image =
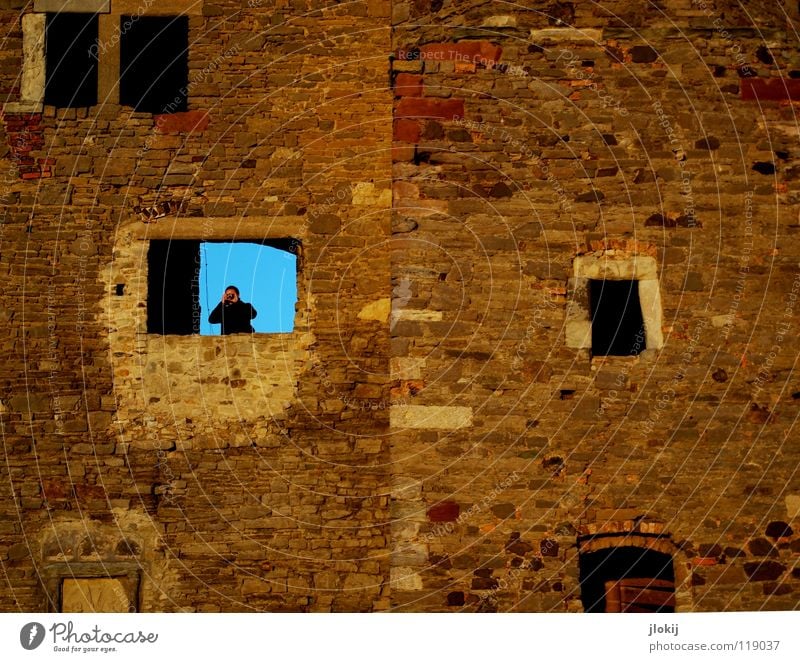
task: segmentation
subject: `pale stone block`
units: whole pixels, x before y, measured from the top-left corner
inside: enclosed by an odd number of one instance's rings
[[[442,311],[423,310],[415,309],[398,309],[392,311],[392,317],[393,321],[440,321],[443,319],[443,315]]]
[[[356,206],[375,206],[390,207],[392,202],[392,192],[390,188],[382,189],[376,189],[374,184],[370,182],[357,182],[354,187],[352,197],[352,204]]]
[[[787,509],[788,519],[794,519],[800,517],[800,495],[792,494],[794,495],[788,495],[785,497],[785,501]]]
[[[388,321],[391,310],[391,299],[387,297],[378,300],[365,305],[358,314],[358,319],[370,321],[376,321],[384,323]]]
[[[402,542],[392,551],[392,562],[402,566],[411,567],[423,567],[428,565],[428,546],[420,543]]]
[[[578,349],[591,349],[592,343],[592,330],[591,321],[587,319],[575,320],[567,321],[565,325],[566,339],[566,343],[567,347]]]
[[[410,476],[397,475],[392,477],[391,493],[392,498],[407,501],[417,501],[422,499],[422,486],[419,480]]]
[[[639,280],[638,285],[640,304],[645,328],[646,342],[647,349],[658,349],[663,347],[662,314],[662,309],[660,297],[660,290],[659,281],[652,279]]]
[[[34,0],[34,11],[56,13],[62,12],[83,13],[106,13],[110,12],[111,4],[110,0]]]
[[[413,405],[411,406],[395,406],[390,409],[390,426],[394,428],[433,429],[457,429],[472,426],[472,407],[456,406],[431,406]]]
[[[20,93],[21,100],[24,102],[43,103],[46,70],[45,65],[45,36],[46,14],[29,13],[22,16],[23,46],[23,66]]]
[[[717,328],[723,328],[730,325],[734,322],[735,316],[732,314],[725,314],[723,315],[717,315],[712,317],[711,320],[712,327]]]
[[[24,114],[37,113],[41,113],[43,109],[43,103],[39,102],[22,101],[20,102],[9,102],[3,105],[3,113],[19,113]]]
[[[128,594],[121,580],[110,578],[86,578],[82,579],[64,579],[62,590],[62,612],[85,613],[127,613],[131,606]]]
[[[424,363],[424,360],[411,357],[395,357],[390,359],[390,373],[393,380],[398,379],[402,380],[421,379],[421,368]]]
[[[398,590],[411,591],[420,590],[424,587],[420,575],[412,569],[407,567],[397,567],[390,570],[390,580],[391,588]]]
[[[509,15],[497,15],[495,16],[486,17],[481,23],[481,27],[517,27],[517,20],[515,16]]]
[[[203,0],[161,0],[147,4],[141,0],[112,0],[111,11],[114,14],[133,15],[202,15],[203,5]]]
[[[560,27],[558,28],[531,29],[530,34],[530,40],[534,43],[539,43],[543,41],[551,41],[577,43],[588,43],[599,44],[602,40],[602,29],[581,29],[570,27]]]
[[[613,256],[580,256],[575,258],[573,265],[575,278],[581,278],[599,280],[607,279],[612,280],[641,280],[657,278],[657,265],[654,258],[647,256],[637,256],[620,258]]]

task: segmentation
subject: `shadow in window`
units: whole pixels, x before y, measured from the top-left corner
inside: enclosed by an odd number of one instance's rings
[[[589,294],[592,324],[592,353],[597,356],[608,355],[624,356],[637,355],[646,348],[644,324],[638,290],[638,280],[589,280]]]

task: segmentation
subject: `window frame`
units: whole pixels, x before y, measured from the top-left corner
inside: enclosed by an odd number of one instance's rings
[[[607,251],[602,254],[585,255],[576,257],[573,262],[573,276],[567,282],[566,347],[592,351],[592,322],[589,292],[591,280],[624,280],[637,281],[639,298],[645,333],[645,351],[661,349],[664,344],[662,325],[662,309],[657,264],[655,258],[649,256],[631,255],[619,255],[617,251]],[[613,358],[617,355],[597,355],[603,358]]]
[[[194,277],[199,278],[200,263],[199,258],[199,251],[204,243],[227,244],[255,244],[287,251],[295,255],[295,284],[298,298],[295,304],[295,314],[291,331],[271,332],[256,332],[245,335],[250,336],[290,336],[297,332],[300,320],[297,305],[300,300],[301,292],[301,277],[303,265],[303,247],[302,240],[296,237],[287,237],[249,238],[237,237],[236,239],[214,238],[195,239],[182,237],[168,238],[150,238],[147,242],[145,265],[147,270],[146,279],[146,316],[145,323],[147,335],[155,337],[228,337],[221,334],[200,335],[200,320],[198,316],[196,327],[191,333],[161,333],[151,327],[150,311],[152,305],[155,309],[156,303],[151,303],[150,288],[153,280],[151,272],[152,265],[150,261],[151,250],[154,242],[164,243],[169,247],[172,243],[185,242],[189,244],[196,244],[198,248],[198,255]],[[199,293],[197,299],[192,301],[191,306],[199,305]],[[163,298],[159,298],[159,302],[163,309]],[[194,327],[195,319],[193,315],[191,322]],[[194,280],[191,288],[194,293]]]
[[[123,584],[127,589],[129,604],[135,608],[130,613],[141,612],[142,584],[142,571],[139,563],[129,562],[71,562],[50,564],[44,567],[41,576],[47,597],[49,613],[62,613],[63,584],[65,579],[116,579],[123,580]]]

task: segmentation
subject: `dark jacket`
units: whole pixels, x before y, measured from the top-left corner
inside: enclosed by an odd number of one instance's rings
[[[211,313],[208,318],[209,324],[222,324],[221,333],[224,335],[236,333],[253,333],[254,330],[249,321],[257,316],[257,311],[248,303],[237,301],[237,302],[224,305],[221,301]]]

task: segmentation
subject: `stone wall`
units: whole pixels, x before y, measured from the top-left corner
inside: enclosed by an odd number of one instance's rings
[[[386,85],[390,33],[388,4],[370,2],[345,5],[317,2],[223,2],[159,3],[160,13],[189,11],[189,112],[156,117],[108,102],[88,109],[44,109],[23,117],[41,130],[42,144],[26,144],[29,159],[47,159],[50,178],[23,181],[13,138],[20,114],[4,114],[4,171],[18,169],[5,179],[2,254],[7,340],[3,346],[1,392],[4,453],[0,526],[0,559],[7,577],[0,600],[6,609],[45,610],[49,591],[36,573],[52,561],[32,540],[43,531],[66,545],[78,513],[131,535],[128,515],[141,515],[137,531],[155,541],[143,558],[142,610],[370,610],[388,607],[388,450],[387,441],[388,350],[389,258],[383,247],[389,232],[391,97]],[[291,236],[301,242],[297,316],[292,334],[216,337],[147,335],[147,241],[172,237],[241,240]],[[19,85],[19,9],[3,11],[3,91]],[[136,3],[112,4],[112,15],[135,11]]]
[[[146,611],[365,610],[582,611],[578,557],[612,546],[649,548],[672,556],[679,611],[797,608],[800,499],[793,425],[798,399],[792,338],[800,311],[795,103],[800,96],[795,3],[750,3],[680,0],[589,3],[426,0],[164,2],[156,11],[190,14],[188,112],[156,116],[117,105],[113,65],[115,16],[137,11],[131,0],[111,4],[100,25],[108,44],[100,71],[101,104],[87,109],[40,108],[23,94],[21,14],[35,9],[13,1],[0,4],[1,186],[0,262],[7,333],[0,358],[0,423],[4,440],[0,476],[0,605],[7,610],[41,611],[56,604],[65,569],[76,568],[87,583],[107,564],[113,583],[66,586],[75,608],[129,604]],[[146,333],[147,242],[154,239],[258,240],[289,237],[299,241],[298,307],[294,333],[242,337],[160,336]],[[591,356],[585,282],[605,272],[636,279],[648,298],[646,347],[637,357]]]
[[[397,390],[409,393],[412,414],[393,414],[392,463],[395,476],[392,603],[396,609],[581,611],[576,538],[616,534],[613,544],[645,547],[653,534],[674,558],[677,604],[680,610],[790,609],[798,605],[796,515],[798,452],[791,433],[797,410],[796,356],[790,335],[797,324],[798,260],[794,105],[798,57],[781,8],[774,3],[684,2],[525,3],[526,9],[499,2],[397,2],[393,3],[395,96],[393,281],[406,282],[411,293],[391,337]],[[639,259],[656,263],[646,282],[662,322],[640,355],[628,357],[592,357],[582,266],[589,257],[616,278]]]

